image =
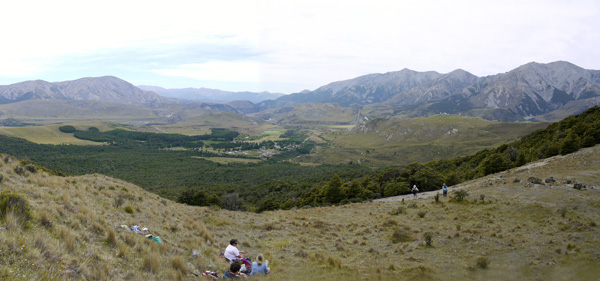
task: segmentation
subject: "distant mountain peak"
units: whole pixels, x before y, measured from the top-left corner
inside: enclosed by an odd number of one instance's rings
[[[0,86],[0,103],[11,103],[25,100],[44,99],[77,100],[92,100],[119,104],[142,105],[151,105],[162,100],[156,93],[144,91],[121,79],[113,76],[103,76],[101,77],[86,77],[74,80],[50,83],[42,80],[28,81],[4,86]]]

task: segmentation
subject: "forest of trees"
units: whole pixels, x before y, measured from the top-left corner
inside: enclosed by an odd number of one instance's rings
[[[176,146],[199,145],[201,141],[218,139],[225,143],[238,136],[225,130],[215,130],[219,135],[212,139],[205,136],[204,139],[180,135],[141,133],[118,130],[101,133],[94,129],[73,132],[82,138],[110,143],[102,146],[50,145],[35,144],[15,137],[0,136],[1,152],[28,159],[37,164],[60,173],[73,174],[100,173],[126,180],[166,197],[191,205],[215,205],[234,210],[261,211],[299,207],[350,203],[409,193],[411,185],[416,184],[422,192],[439,189],[444,184],[451,185],[526,164],[530,162],[560,154],[567,154],[600,143],[600,107],[596,106],[578,115],[571,116],[544,129],[536,131],[514,142],[491,149],[483,150],[469,156],[423,163],[412,163],[404,167],[374,171],[361,165],[336,165],[302,166],[285,161],[280,161],[311,150],[312,143],[303,143],[291,151],[287,151],[268,161],[244,164],[240,163],[220,164],[193,157],[198,156],[212,157],[217,155],[192,149],[172,151],[160,148]],[[296,143],[303,137],[292,131],[289,135],[291,143]]]

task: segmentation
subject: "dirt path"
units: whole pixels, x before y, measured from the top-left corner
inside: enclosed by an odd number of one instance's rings
[[[524,185],[528,183],[524,181],[529,177],[535,175],[539,177],[541,172],[546,177],[551,175],[563,178],[574,177],[576,176],[582,180],[585,180],[588,184],[588,188],[593,189],[598,188],[598,182],[588,179],[580,174],[576,175],[572,174],[566,175],[561,174],[558,167],[552,165],[557,161],[563,165],[562,163],[571,163],[584,166],[591,165],[597,166],[598,160],[596,157],[590,157],[600,146],[582,149],[576,153],[571,154],[564,156],[560,155],[534,162],[509,170],[490,175],[448,187],[450,197],[453,191],[464,189],[471,190],[475,188],[487,185],[491,183],[495,184],[504,183],[515,178],[521,178]],[[403,195],[373,200],[373,202],[393,202],[405,200],[415,200],[412,194]],[[418,193],[417,199],[425,199],[433,197],[436,193],[442,194],[442,189],[438,190]],[[572,185],[552,185],[553,187],[572,188]],[[588,177],[595,179],[600,173],[596,173]],[[533,186],[546,187],[546,185],[542,184]],[[567,160],[561,160],[565,158],[570,158]]]
[[[373,202],[392,202],[406,200],[424,199],[431,198],[435,196],[435,194],[439,193],[441,197],[442,195],[442,191],[441,189],[439,190],[423,192],[419,192],[416,199],[413,194],[400,195],[398,196],[384,198],[373,200]],[[457,185],[450,187],[448,187],[448,196],[450,196],[453,191],[463,189],[467,187],[469,183],[465,183]]]

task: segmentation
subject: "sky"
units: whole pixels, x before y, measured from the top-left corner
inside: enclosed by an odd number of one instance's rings
[[[403,70],[450,72],[460,68],[481,77],[506,72],[529,62],[547,63],[560,60],[568,61],[586,69],[600,70],[600,0],[509,0],[505,1],[471,0],[444,0],[286,1],[218,0],[172,1],[136,0],[21,1],[2,1],[0,5],[0,85],[40,79],[50,82],[73,80],[84,77],[115,76],[137,85],[149,85],[167,88],[210,88],[231,91],[264,91],[287,94],[314,89],[335,81],[351,79],[362,75]]]

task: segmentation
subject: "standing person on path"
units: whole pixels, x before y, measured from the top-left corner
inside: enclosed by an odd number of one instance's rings
[[[413,185],[413,187],[411,191],[413,194],[415,199],[416,197],[417,199],[417,194],[419,191],[419,190],[416,185]]]
[[[446,197],[448,192],[448,188],[444,182],[442,189],[443,191],[443,196]]]

